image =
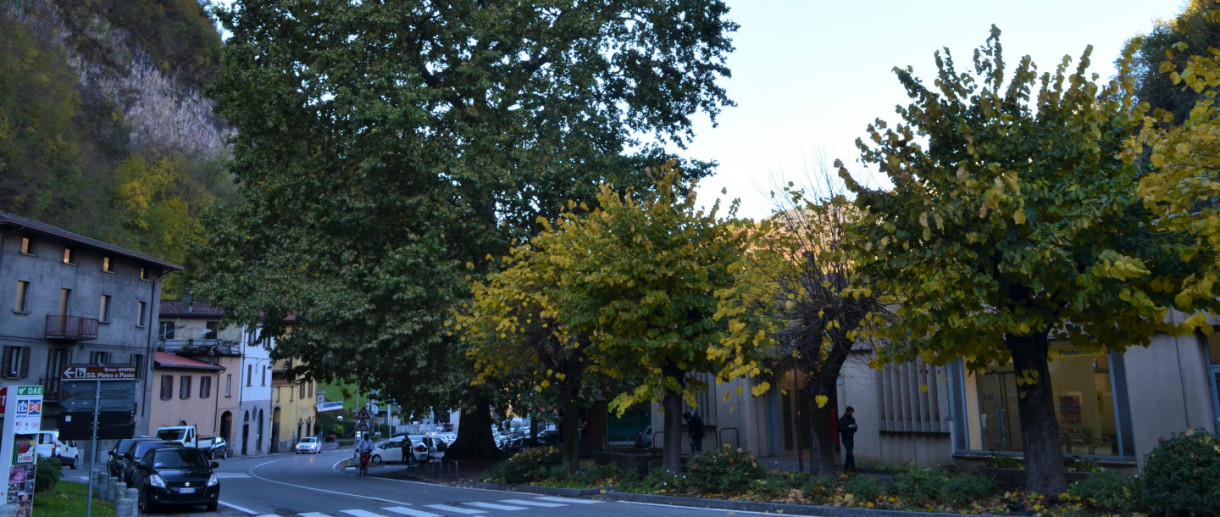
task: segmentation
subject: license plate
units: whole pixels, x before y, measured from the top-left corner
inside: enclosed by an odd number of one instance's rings
[[[177,491],[181,494],[192,494],[196,492],[196,488],[181,488]]]

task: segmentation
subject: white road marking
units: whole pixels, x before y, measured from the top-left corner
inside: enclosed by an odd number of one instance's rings
[[[402,515],[406,515],[412,517],[444,517],[442,515],[401,507],[387,507],[382,510]]]
[[[550,508],[566,506],[565,504],[545,502],[517,499],[507,499],[500,502],[522,505],[541,507]]]
[[[240,479],[251,478],[250,474],[246,473],[238,472],[215,472],[216,476],[221,479]]]
[[[430,508],[438,510],[452,512],[469,515],[474,515],[486,513],[484,510],[477,510],[440,504],[435,504],[433,505],[424,505]]]
[[[219,504],[251,515],[259,515],[258,512],[222,501],[218,501]],[[268,516],[271,517],[279,517],[277,516]]]
[[[560,497],[548,496],[544,496],[542,497],[538,497],[537,499],[555,502],[574,504],[591,504],[600,503],[601,501],[590,500],[582,499],[577,499]]]
[[[363,510],[355,509],[351,509],[349,510],[340,510],[340,512],[345,513],[351,515],[355,517],[387,517],[383,515]]]
[[[304,513],[297,514],[301,517],[332,517],[327,514],[322,513],[318,512],[310,512]]]
[[[466,502],[465,505],[494,510],[513,511],[526,510],[529,508],[518,506],[512,506],[492,503],[480,502]]]

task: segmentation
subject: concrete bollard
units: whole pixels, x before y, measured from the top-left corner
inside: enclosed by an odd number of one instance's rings
[[[97,487],[97,494],[99,498],[104,501],[111,501],[113,493],[113,484],[116,479],[108,475],[104,475]]]
[[[131,515],[133,505],[133,501],[125,497],[120,497],[115,501],[114,506],[116,517],[125,517]]]
[[[111,493],[112,501],[117,505],[120,499],[125,495],[126,491],[126,483],[117,480],[114,484],[113,490]]]
[[[139,501],[139,490],[134,488],[127,488],[126,498],[130,505],[129,513],[125,514],[119,513],[116,512],[116,517],[137,517],[139,514],[138,499]]]

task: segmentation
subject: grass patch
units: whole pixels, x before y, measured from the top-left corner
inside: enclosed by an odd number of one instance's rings
[[[87,484],[64,481],[56,484],[50,492],[35,493],[33,507],[35,516],[43,517],[78,517],[86,514],[86,506]],[[95,485],[92,515],[98,517],[115,517],[115,511],[112,503],[101,501],[96,498],[98,488]]]

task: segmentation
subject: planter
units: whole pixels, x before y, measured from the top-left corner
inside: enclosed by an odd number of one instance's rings
[[[980,475],[989,478],[996,482],[999,487],[1005,491],[1020,490],[1024,490],[1024,485],[1026,472],[1025,469],[1010,468],[980,467],[975,471]],[[1070,484],[1087,479],[1094,474],[1087,472],[1067,472],[1067,482]]]
[[[616,464],[624,472],[636,471],[642,474],[647,474],[651,464],[659,464],[662,455],[660,449],[619,449],[615,450],[600,450],[592,452],[595,463],[602,465]]]

